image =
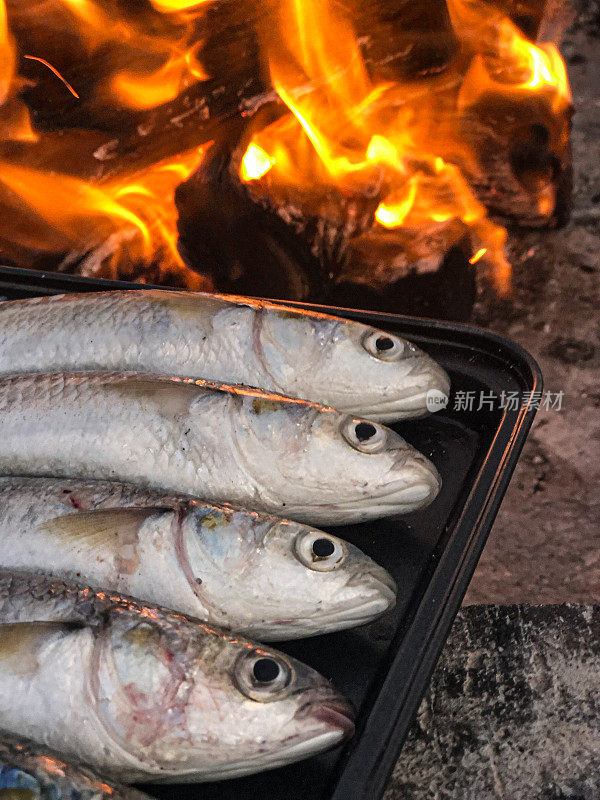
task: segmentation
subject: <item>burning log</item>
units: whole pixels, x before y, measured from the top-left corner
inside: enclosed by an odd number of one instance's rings
[[[269,0],[258,5],[223,0],[202,4],[176,0],[92,0],[83,4],[56,0],[1,0],[0,28],[7,50],[0,180],[4,185],[5,225],[0,227],[0,243],[17,264],[32,266],[41,254],[58,259],[62,269],[277,296],[322,299],[359,288],[393,297],[388,288],[422,277],[430,292],[430,279],[460,265],[465,285],[472,285],[474,264],[487,254],[497,286],[507,288],[508,268],[502,253],[505,232],[487,218],[486,208],[499,218],[536,227],[561,220],[568,190],[569,90],[562,63],[554,47],[533,45],[506,16],[507,12],[530,37],[545,27],[552,1],[499,0],[496,6],[474,0],[403,0],[398,4],[347,0],[342,6],[327,0]],[[17,242],[8,221],[16,211],[25,220]],[[198,144],[215,141],[205,157]],[[178,213],[181,243],[175,238]]]
[[[332,192],[318,215],[302,216],[293,201],[272,204],[258,201],[239,178],[239,160],[243,149],[238,147],[233,158],[229,147],[215,144],[209,151],[199,171],[178,190],[180,246],[187,264],[201,272],[207,272],[218,291],[368,308],[407,314],[419,314],[465,321],[469,319],[476,296],[475,268],[470,262],[473,245],[463,229],[449,236],[431,234],[421,245],[420,256],[411,263],[397,242],[370,252],[365,240],[371,227],[376,203],[372,197],[358,196],[350,200]]]
[[[202,193],[217,198],[225,185],[237,208],[254,209],[257,224],[276,231],[279,242],[293,234],[318,266],[324,285],[359,284],[379,291],[406,278],[437,271],[450,253],[463,253],[463,261],[473,264],[487,253],[496,286],[504,291],[508,284],[508,267],[503,256],[504,232],[487,219],[481,196],[497,214],[503,213],[534,226],[545,224],[555,215],[560,159],[568,141],[569,94],[563,66],[555,49],[535,47],[502,15],[488,17],[488,7],[447,0],[451,29],[461,36],[461,49],[439,73],[424,80],[402,78],[392,83],[381,83],[368,71],[349,24],[317,0],[313,0],[309,13],[295,6],[287,19],[277,22],[285,42],[266,45],[272,79],[279,99],[261,108],[238,143],[203,163]],[[195,223],[208,237],[212,216],[200,213]],[[308,37],[309,20],[321,17],[320,35]],[[252,254],[240,271],[254,270]]]
[[[201,43],[198,55],[207,78],[194,81],[168,102],[146,109],[98,102],[95,96],[107,70],[107,50],[101,49],[90,56],[78,46],[66,48],[55,41],[52,45],[52,61],[80,93],[79,100],[59,87],[53,75],[33,61],[24,64],[23,74],[36,81],[23,95],[34,115],[36,126],[45,131],[85,127],[95,129],[94,146],[81,148],[78,158],[86,175],[101,180],[138,169],[212,138],[219,138],[224,121],[234,119],[251,121],[266,104],[274,102],[284,109],[261,62],[261,37],[274,26],[276,3],[252,4],[230,0],[216,0],[194,19],[193,38]],[[499,98],[482,95],[463,115],[463,133],[480,165],[468,175],[482,203],[493,213],[524,226],[554,225],[564,221],[570,174],[570,155],[567,145],[570,109],[551,114],[538,98]],[[441,77],[432,87],[444,106],[444,92],[452,103],[456,95],[456,64],[460,59],[460,45],[446,0],[409,0],[393,5],[352,0],[345,6],[354,26],[361,53],[374,83],[392,81],[399,83],[399,104],[405,82]],[[556,4],[529,0],[498,0],[497,4],[532,38],[538,34]],[[33,52],[47,52],[43,31],[31,30],[29,16],[23,15],[23,25],[16,32],[24,37],[23,46]],[[59,163],[70,157],[70,142],[64,154],[52,154]],[[60,169],[62,164],[49,163],[51,168]]]

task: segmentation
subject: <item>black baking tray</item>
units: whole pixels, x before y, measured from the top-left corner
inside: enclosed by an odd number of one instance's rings
[[[340,528],[334,532],[353,542],[391,572],[400,588],[397,608],[378,621],[358,629],[279,645],[282,650],[310,664],[328,677],[353,702],[358,711],[356,736],[346,747],[300,763],[252,777],[199,786],[150,786],[150,793],[166,800],[257,800],[376,800],[380,798],[482,551],[536,412],[529,395],[542,391],[542,377],[536,361],[518,345],[498,335],[465,325],[354,310],[309,306],[314,309],[358,320],[409,338],[446,367],[452,379],[452,393],[448,409],[429,418],[393,426],[436,464],[444,482],[439,496],[428,509],[415,514]],[[0,295],[9,299],[76,291],[94,291],[112,288],[143,288],[138,285],[0,267]],[[478,410],[479,393],[517,392],[523,400],[517,409],[490,407],[486,401]],[[456,411],[454,400],[458,392],[476,392],[473,411]]]

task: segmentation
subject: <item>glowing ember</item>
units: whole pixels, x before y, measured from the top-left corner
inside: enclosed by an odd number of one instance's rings
[[[241,163],[240,174],[243,181],[248,181],[258,179],[267,173],[272,166],[273,162],[262,148],[255,144],[251,143],[245,153]]]
[[[71,85],[60,73],[56,68],[52,66],[49,62],[42,58],[28,55],[25,55],[24,58],[30,60],[36,61],[42,64],[48,68],[65,86],[72,95],[77,99],[79,99],[79,95]]]
[[[469,263],[473,265],[477,263],[487,252],[487,248],[482,247],[484,248],[480,248],[469,260]]]

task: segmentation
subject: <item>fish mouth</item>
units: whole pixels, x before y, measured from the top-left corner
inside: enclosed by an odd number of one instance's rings
[[[259,632],[250,630],[246,635],[259,636],[265,641],[278,641],[305,638],[329,633],[368,624],[394,608],[397,598],[397,585],[391,576],[382,568],[378,567],[366,574],[358,572],[346,583],[345,588],[351,587],[356,589],[358,597],[354,603],[342,602],[332,605],[327,609],[303,618],[283,620],[279,623],[275,622],[266,630],[263,624]]]
[[[313,525],[339,525],[357,523],[416,511],[429,505],[437,496],[441,488],[441,479],[437,470],[426,458],[415,451],[408,461],[405,454],[398,459],[398,471],[403,476],[389,481],[379,488],[359,497],[343,499],[343,501],[311,505],[310,509],[300,506],[288,506],[285,511],[289,517],[300,521],[304,520]]]
[[[355,729],[353,709],[348,704],[337,701],[331,701],[320,704],[311,711],[311,717],[316,720],[325,724],[335,734],[339,735],[339,740],[334,744],[339,744],[354,735]]]
[[[397,598],[397,584],[389,573],[382,568],[377,566],[366,573],[358,571],[346,584],[346,589],[355,587],[358,595],[357,601],[351,604],[341,603],[322,616],[315,615],[314,620],[316,633],[326,633],[367,624],[394,608]]]
[[[418,363],[408,376],[404,376],[403,380],[392,397],[387,397],[360,409],[361,416],[365,418],[386,423],[390,423],[402,420],[424,417],[444,407],[430,403],[431,393],[439,393],[448,399],[450,391],[450,378],[444,369],[426,355],[417,359]]]
[[[311,719],[325,725],[329,732],[337,735],[339,743],[351,737],[355,730],[355,711],[351,704],[340,695],[334,694],[326,694],[307,701],[294,715],[295,720]]]
[[[420,454],[415,452],[408,462],[404,454],[398,459],[398,466],[403,475],[395,480],[391,480],[379,489],[362,498],[350,499],[344,503],[344,508],[352,512],[352,518],[355,518],[355,513],[360,513],[362,519],[369,519],[401,513],[407,513],[421,509],[433,501],[440,491],[441,485],[441,478],[435,466]]]
[[[359,490],[356,486],[354,497],[344,497],[327,502],[314,502],[310,505],[286,505],[285,512],[288,518],[314,525],[339,525],[357,523],[416,511],[429,505],[438,495],[442,484],[440,476],[436,468],[425,456],[402,440],[395,432],[390,431],[398,441],[398,446],[391,448],[387,454],[394,460],[385,472],[387,480],[376,478],[372,488],[367,480]]]

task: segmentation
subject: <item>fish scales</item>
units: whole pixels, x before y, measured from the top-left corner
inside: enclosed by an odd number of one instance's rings
[[[435,467],[394,431],[317,404],[246,390],[161,376],[119,373],[63,374],[18,375],[0,380],[0,473],[7,474],[125,481],[154,490],[199,496],[211,501],[231,503],[315,524],[342,524],[411,511],[427,505],[436,495],[441,483]]]
[[[175,291],[143,290],[77,294],[0,303],[0,375],[33,372],[86,371],[132,371],[164,374],[242,384],[330,405],[369,418],[386,421],[427,415],[429,391],[449,393],[448,375],[426,353],[399,337],[356,322],[252,299]]]
[[[266,515],[118,484],[15,477],[0,478],[0,566],[11,569],[32,571],[114,592],[122,592],[267,641],[301,637],[363,624],[388,611],[395,604],[396,586],[386,571],[352,545],[312,527]]]

